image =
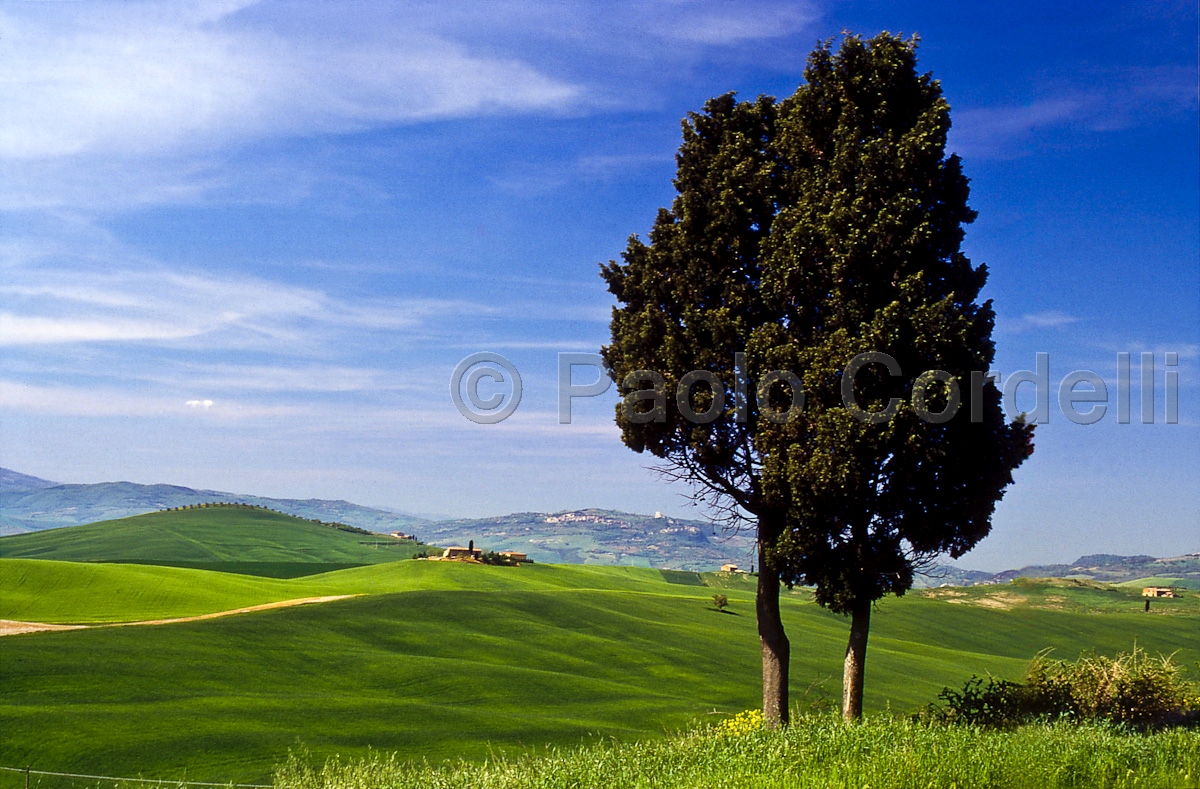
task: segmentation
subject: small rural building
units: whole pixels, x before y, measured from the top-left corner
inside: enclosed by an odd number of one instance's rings
[[[742,573],[745,572],[741,570],[738,565],[734,564],[723,564],[721,567],[721,572],[736,573]]]
[[[517,563],[523,562],[527,562],[528,560],[527,554],[522,552],[508,551],[500,551],[499,555],[507,558]]]
[[[455,546],[449,546],[444,550],[442,558],[449,560],[477,560],[481,555],[481,550],[473,547]]]
[[[415,534],[407,534],[402,532],[396,531],[398,532],[391,532],[390,536],[396,539],[403,540],[411,540],[415,542],[416,538]]]
[[[1175,587],[1163,586],[1150,586],[1142,588],[1142,596],[1150,598],[1177,598],[1180,596]]]

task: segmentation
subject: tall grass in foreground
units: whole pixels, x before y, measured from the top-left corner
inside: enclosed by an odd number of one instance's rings
[[[701,727],[673,737],[626,744],[604,743],[511,758],[498,757],[481,764],[462,763],[434,766],[378,755],[356,762],[331,761],[316,769],[294,755],[275,774],[276,789],[524,789],[541,787],[666,788],[802,787],[806,789],[940,789],[1095,787],[1153,787],[1179,789],[1200,787],[1200,730],[1173,729],[1143,735],[1102,724],[1032,724],[1004,731],[962,726],[934,726],[881,716],[853,726],[825,716],[806,718],[776,733],[746,726]]]

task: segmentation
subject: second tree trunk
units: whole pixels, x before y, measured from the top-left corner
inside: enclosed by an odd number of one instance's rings
[[[851,614],[851,629],[844,664],[843,691],[843,718],[848,721],[860,719],[862,715],[863,685],[871,606],[869,602],[863,604],[857,604]]]

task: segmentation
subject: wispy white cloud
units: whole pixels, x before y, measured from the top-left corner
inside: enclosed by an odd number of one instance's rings
[[[152,370],[143,375],[163,383],[179,385],[186,381],[208,390],[276,392],[349,392],[360,391],[381,392],[409,388],[408,384],[393,372],[340,365],[317,365],[300,363],[294,366],[248,364],[244,365],[223,364],[203,366],[193,364],[167,375],[158,375]]]
[[[1196,106],[1195,69],[1167,67],[1154,69],[1138,69],[1119,74],[1103,75],[1093,87],[1048,87],[1045,95],[1028,103],[987,107],[965,107],[954,111],[949,147],[968,157],[1009,159],[1027,155],[1038,136],[1052,129],[1072,129],[1078,131],[1100,133],[1122,130],[1183,112],[1194,111]]]
[[[0,379],[0,410],[11,413],[77,417],[122,417],[184,420],[201,418],[220,423],[265,423],[291,434],[319,434],[377,440],[382,436],[409,437],[415,432],[433,431],[441,435],[494,439],[497,435],[559,440],[568,443],[584,436],[611,438],[620,434],[608,408],[589,410],[577,404],[572,424],[559,424],[557,411],[525,407],[498,425],[477,425],[457,412],[447,395],[434,400],[420,399],[408,403],[382,406],[361,401],[339,402],[337,409],[316,401],[297,403],[247,397],[182,399],[167,391],[147,395],[119,387],[54,384],[44,385]]]
[[[151,343],[208,350],[220,348],[268,348],[276,352],[305,343],[315,348],[331,339],[331,330],[405,332],[416,335],[427,333],[438,319],[462,315],[485,316],[497,313],[499,308],[462,299],[416,298],[368,299],[352,302],[312,288],[244,275],[183,272],[134,256],[123,259],[120,250],[108,249],[81,260],[56,254],[40,260],[11,260],[0,254],[5,281],[0,287],[0,346],[111,342]]]
[[[1040,312],[1023,314],[1019,319],[1008,319],[1000,318],[997,322],[997,332],[1012,334],[1030,331],[1039,331],[1060,329],[1080,322],[1080,318],[1059,310],[1049,310]]]
[[[472,54],[448,40],[417,30],[391,30],[399,36],[382,36],[360,29],[349,35],[327,35],[245,23],[237,13],[250,4],[198,3],[180,13],[170,4],[137,3],[11,5],[0,19],[6,76],[0,83],[0,100],[6,107],[6,122],[0,130],[0,158],[37,159],[95,153],[165,154],[185,146],[220,146],[266,135],[353,131],[378,125],[464,116],[483,112],[541,110],[559,107],[579,97],[579,88],[544,75],[515,59]]]
[[[144,320],[134,320],[113,316],[105,318],[81,319],[69,317],[53,317],[22,315],[0,312],[0,346],[90,342],[164,340],[177,340],[197,335],[200,331],[195,327]]]
[[[623,174],[640,173],[651,167],[672,164],[672,155],[657,152],[616,155],[590,154],[572,161],[542,162],[525,161],[511,164],[503,172],[488,179],[505,193],[524,198],[537,197],[580,183],[609,182]]]
[[[513,54],[474,52],[421,24],[406,25],[403,18],[372,19],[371,13],[346,14],[356,22],[337,31],[293,23],[306,9],[266,3],[198,2],[190,3],[118,2],[10,5],[0,13],[0,57],[6,65],[0,93],[6,121],[0,128],[0,207],[74,205],[105,206],[190,201],[247,176],[228,170],[220,151],[270,138],[346,133],[387,126],[495,113],[560,111],[585,99],[585,90],[569,81],[542,73]],[[297,187],[293,172],[278,180],[283,194]]]
[[[507,39],[527,43],[533,30],[544,46],[555,40],[570,44],[577,50],[601,50],[626,56],[641,50],[640,57],[665,63],[676,57],[696,57],[698,45],[718,46],[783,38],[805,30],[820,17],[819,4],[802,0],[740,0],[735,4],[724,0],[620,0],[601,5],[585,0],[564,0],[554,3],[532,3],[521,0],[503,0],[487,4],[449,4],[437,2],[404,2],[405,15],[427,28],[448,36],[477,40]]]
[[[1167,352],[1177,353],[1181,359],[1195,359],[1200,358],[1200,345],[1191,340],[1169,341],[1156,341],[1152,342],[1143,337],[1139,337],[1116,342],[1110,340],[1097,343],[1096,347],[1110,353],[1123,352],[1139,353],[1144,352],[1152,352],[1161,356]]]
[[[728,3],[665,2],[661,3],[634,3],[648,18],[655,33],[665,38],[694,43],[726,45],[784,37],[797,32],[813,22],[818,17],[813,5],[797,2],[783,4],[758,2],[744,3]]]
[[[247,168],[229,166],[236,152],[291,137],[337,134],[483,115],[526,113],[574,114],[629,106],[655,93],[652,87],[690,69],[708,50],[755,41],[783,40],[809,26],[818,16],[814,4],[792,0],[646,0],[597,6],[586,2],[459,4],[367,1],[333,8],[326,3],[200,0],[184,3],[99,2],[13,4],[0,11],[0,58],[6,65],[0,95],[6,114],[0,133],[0,208],[79,206],[108,212],[150,204],[193,203],[212,197],[272,202],[303,197],[315,181],[333,177],[314,163],[291,162]]]
[[[144,388],[147,384],[173,391],[199,390],[241,396],[249,394],[282,393],[292,395],[331,393],[366,393],[389,396],[397,392],[441,392],[445,387],[446,371],[415,368],[402,371],[340,364],[322,364],[303,359],[286,360],[292,364],[264,364],[227,362],[209,363],[190,358],[185,361],[162,360],[134,367],[128,366],[120,371],[120,381],[130,387]],[[57,377],[73,374],[78,377],[84,374],[99,381],[109,380],[103,365],[88,370],[70,369],[60,365],[41,363],[10,370],[14,374]]]
[[[0,287],[8,311],[0,316],[0,345],[125,341],[142,342],[167,342],[204,338],[225,344],[257,345],[270,341],[285,341],[295,336],[294,321],[303,315],[323,316],[338,309],[323,295],[310,289],[244,277],[204,277],[160,269],[95,270],[44,266],[33,269],[8,269],[11,284]]]
[[[1065,124],[1078,118],[1089,102],[1081,97],[1062,97],[1053,99],[1035,101],[1027,105],[1004,106],[968,109],[954,113],[950,147],[964,156],[987,158],[1005,158],[1022,154],[1022,145],[1039,130]]]
[[[184,400],[168,393],[144,394],[117,387],[46,385],[0,379],[0,408],[16,413],[84,417],[183,418],[200,414],[222,419],[246,419],[294,417],[314,413],[313,407],[274,403],[240,402],[216,402],[211,399]]]
[[[1072,324],[1078,322],[1079,318],[1060,311],[1046,311],[1043,312],[1022,315],[1022,321],[1028,326],[1036,328],[1056,328]]]

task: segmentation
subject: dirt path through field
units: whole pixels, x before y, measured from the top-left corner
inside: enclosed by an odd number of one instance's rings
[[[4,636],[45,631],[73,630],[82,629],[88,626],[80,625],[63,625],[11,620],[0,620],[0,636]]]
[[[355,594],[345,594],[303,598],[280,601],[236,609],[193,616],[139,621],[88,625],[69,625],[7,620],[0,619],[0,636],[14,635],[35,632],[90,629],[108,627],[119,627],[172,624],[212,619],[253,612],[329,602],[360,596]]]

